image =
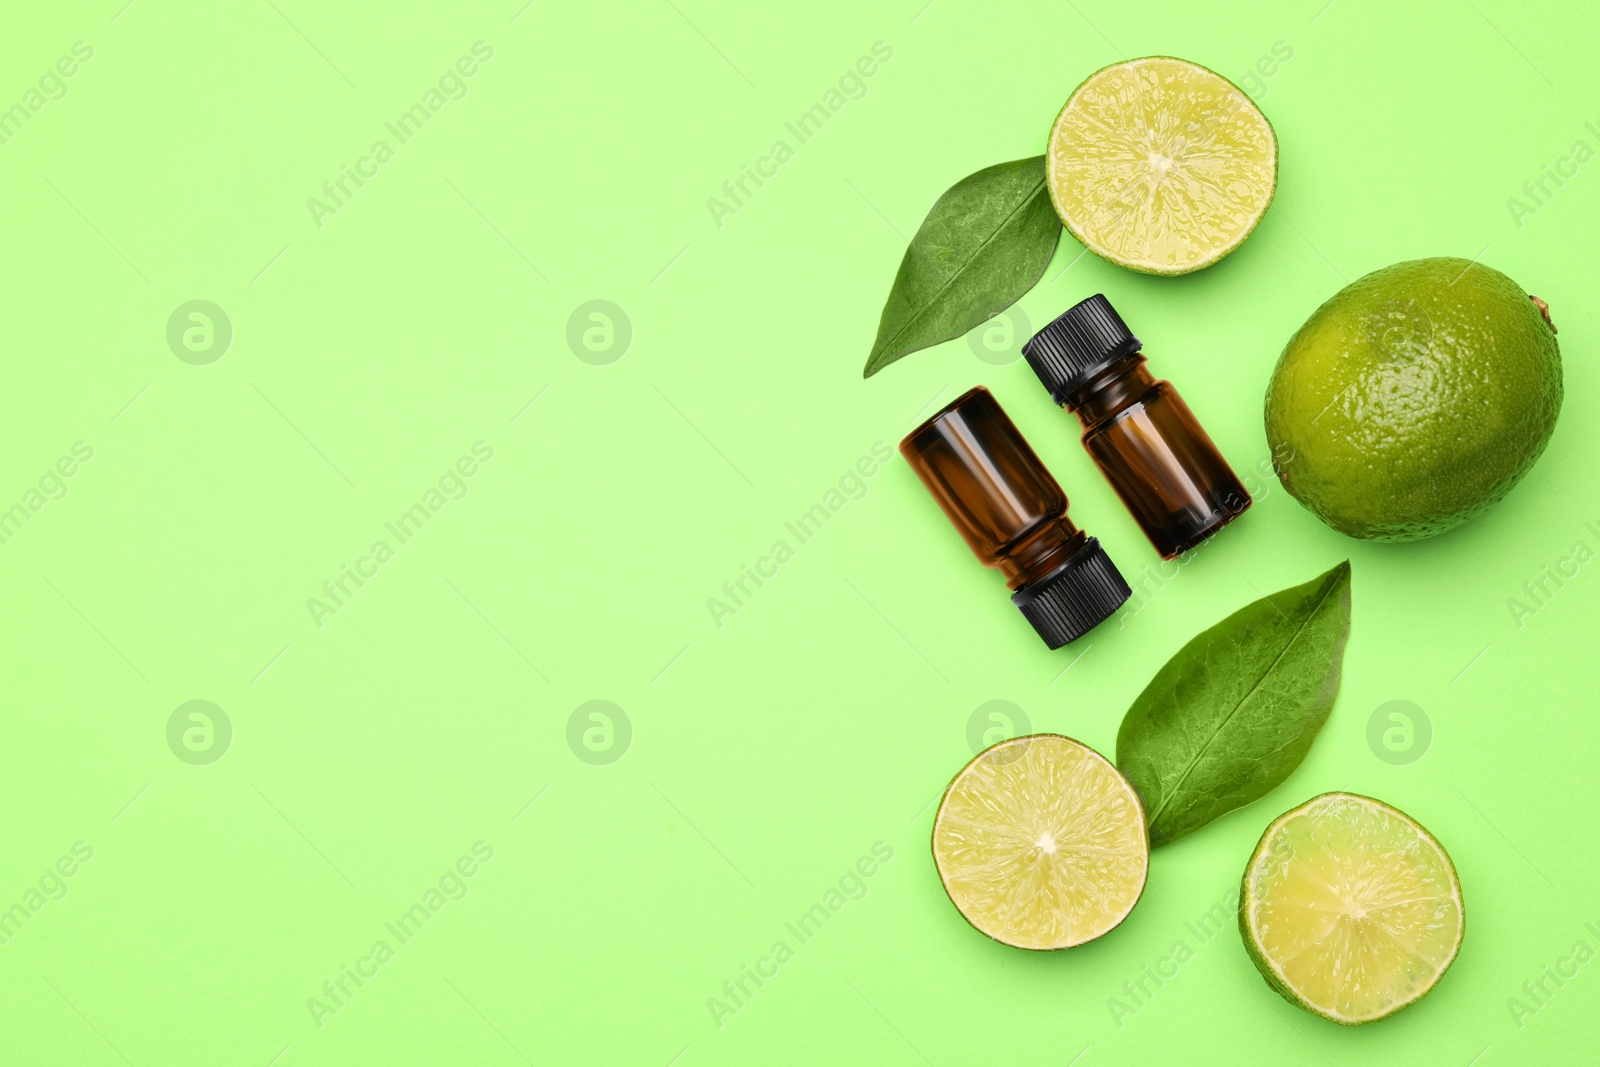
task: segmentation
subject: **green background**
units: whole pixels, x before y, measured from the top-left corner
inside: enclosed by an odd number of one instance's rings
[[[0,547],[6,740],[0,751],[0,910],[19,904],[0,950],[0,1059],[31,1064],[993,1063],[1284,1062],[1552,1063],[1592,1058],[1600,969],[1575,943],[1600,951],[1600,854],[1593,846],[1599,572],[1575,546],[1600,549],[1594,314],[1600,163],[1588,162],[1520,219],[1507,201],[1600,129],[1595,10],[1576,1],[979,4],[960,0],[770,6],[687,1],[322,5],[299,0],[98,0],[9,7],[0,20],[0,107],[22,103],[25,121],[0,146],[5,228],[0,504],[25,516]],[[1282,170],[1276,202],[1251,239],[1218,267],[1173,280],[1111,268],[1065,237],[1043,282],[1018,305],[1033,327],[1097,290],[1114,301],[1257,495],[1253,510],[1179,570],[1165,571],[1001,330],[914,355],[864,384],[859,374],[905,242],[942,189],[983,165],[1040,153],[1050,119],[1084,75],[1123,56],[1180,54],[1247,85],[1279,132]],[[1063,731],[1109,753],[1128,703],[1185,639],[1257,596],[1306,579],[1350,557],[1355,611],[1342,693],[1308,761],[1273,795],[1156,854],[1144,902],[1114,935],[1075,951],[1037,956],[993,945],[962,922],[941,891],[927,848],[934,798],[971,753],[969,729]],[[1498,507],[1455,533],[1410,546],[1355,543],[1324,527],[1263,474],[1262,394],[1292,329],[1345,282],[1397,259],[1477,256],[1549,301],[1567,358],[1565,412],[1539,465]],[[1269,994],[1230,928],[1202,936],[1270,817],[1316,793],[1343,786],[1397,803],[1447,843],[1463,878],[1470,928],[1458,963],[1425,1003],[1379,1026],[1343,1031]],[[1141,595],[1120,617],[1064,651],[1046,652],[895,455],[803,545],[785,530],[880,441],[893,445],[924,413],[980,381],[996,392]],[[880,41],[893,53],[804,145],[786,129]],[[226,352],[168,345],[168,318],[194,299],[217,304],[233,329]],[[808,943],[785,930],[878,844],[883,861]],[[386,130],[481,40],[493,57],[473,67],[405,144]],[[480,843],[479,862],[405,944],[387,930]],[[783,139],[793,158],[720,220],[707,203]],[[718,621],[707,602],[784,539],[794,555]],[[709,1003],[782,940],[793,957],[719,1019]],[[1368,744],[1369,720],[1392,700],[1412,701],[1410,751]],[[308,1003],[382,941],[393,954],[321,1015]],[[320,618],[307,604],[345,565],[373,575]],[[444,479],[436,513],[404,544],[385,529]],[[308,204],[345,166],[372,174],[319,219]],[[1520,621],[1508,602],[1551,566],[1565,583]],[[27,96],[79,40],[93,52],[45,96]],[[211,746],[185,711],[170,745],[168,721],[189,700],[213,702]],[[1548,966],[1572,975],[1535,1002],[1522,989]],[[466,480],[446,476],[478,441],[493,454]]]

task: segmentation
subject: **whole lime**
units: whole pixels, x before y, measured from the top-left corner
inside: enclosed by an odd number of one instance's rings
[[[1416,540],[1439,534],[1470,519],[1503,497],[1532,466],[1551,436],[1564,397],[1559,349],[1546,305],[1499,271],[1461,258],[1442,257],[1402,262],[1361,277],[1325,302],[1291,338],[1278,361],[1266,395],[1266,430],[1278,476],[1289,493],[1331,526],[1354,537],[1390,541]]]

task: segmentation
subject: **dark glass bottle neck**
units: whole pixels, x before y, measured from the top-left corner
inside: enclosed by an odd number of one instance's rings
[[[1157,383],[1148,368],[1143,353],[1135,353],[1098,370],[1068,396],[1066,405],[1078,418],[1086,431],[1114,416],[1146,395]]]
[[[1088,539],[1063,513],[1059,518],[1042,526],[1036,531],[998,555],[994,564],[1004,576],[1008,587],[1014,591],[1032,583],[1055,571],[1078,551]]]

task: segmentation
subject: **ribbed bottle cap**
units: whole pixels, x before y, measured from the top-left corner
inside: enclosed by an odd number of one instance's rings
[[[1023,354],[1057,404],[1066,404],[1068,396],[1101,367],[1139,351],[1142,346],[1103,294],[1096,294],[1067,310],[1034,335],[1023,347]]]
[[[1096,538],[1090,536],[1083,547],[1054,572],[1014,593],[1011,599],[1051,649],[1059,648],[1083,635],[1113,614],[1131,595],[1131,590]]]

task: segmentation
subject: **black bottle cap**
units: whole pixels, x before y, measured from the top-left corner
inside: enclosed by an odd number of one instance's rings
[[[1095,372],[1111,363],[1139,352],[1142,346],[1103,294],[1096,294],[1067,310],[1034,335],[1021,349],[1028,362],[1058,405],[1067,403],[1067,398]]]
[[[1057,570],[1013,593],[1012,600],[1051,649],[1059,648],[1081,636],[1112,615],[1131,595],[1131,590],[1096,538],[1088,537],[1084,545]]]

